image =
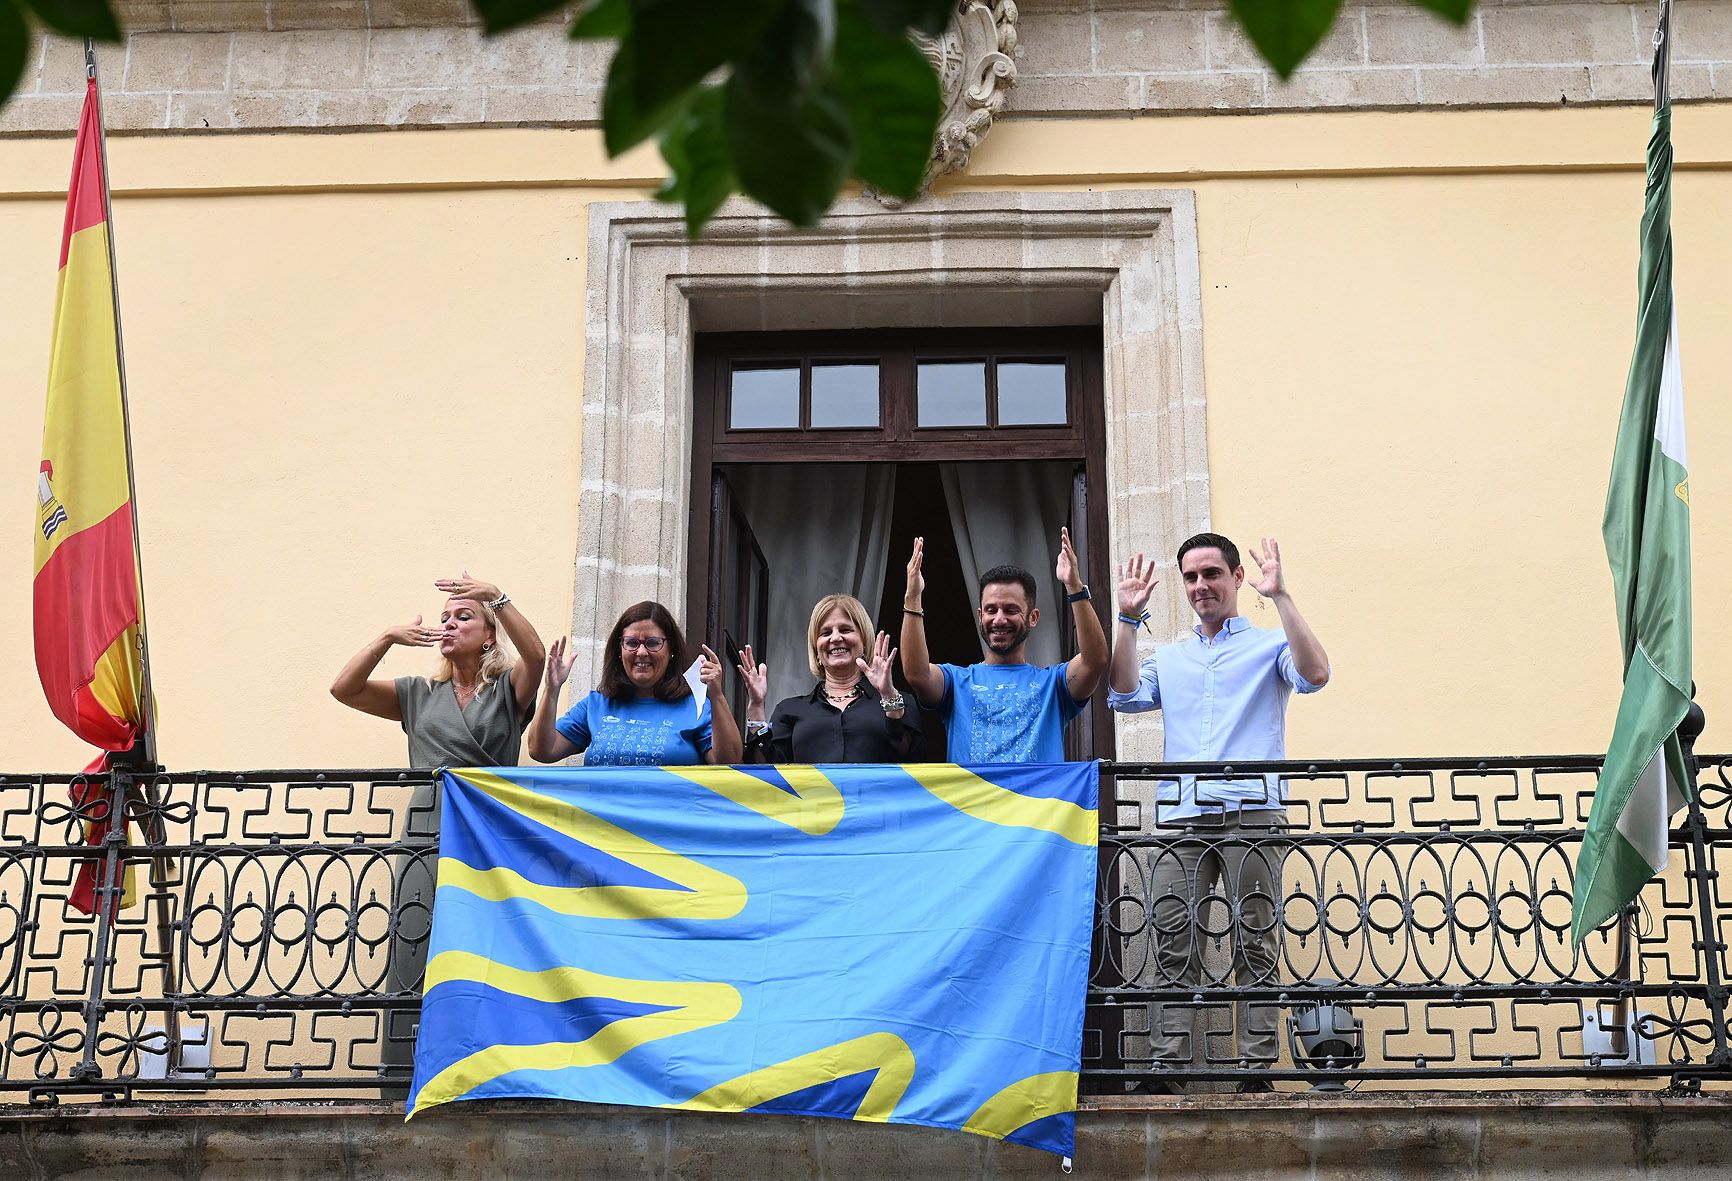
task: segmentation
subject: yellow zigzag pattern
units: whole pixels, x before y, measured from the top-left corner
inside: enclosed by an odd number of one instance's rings
[[[468,980],[534,1000],[561,1002],[596,996],[647,1004],[673,1006],[670,1010],[615,1020],[581,1041],[549,1043],[531,1046],[491,1046],[451,1064],[420,1089],[408,1118],[427,1108],[457,1099],[488,1081],[516,1070],[550,1070],[606,1064],[645,1043],[721,1024],[737,1015],[742,1005],[740,993],[728,983],[653,981],[607,976],[576,968],[525,971],[465,951],[447,951],[435,956],[426,969],[426,992],[442,982]]]
[[[727,766],[685,767],[668,767],[663,770],[712,791],[745,808],[795,828],[806,835],[820,836],[831,832],[842,819],[844,807],[841,793],[822,772],[810,765],[787,765],[775,769],[794,791],[793,795],[757,776]]]
[[[437,885],[459,888],[494,903],[523,897],[564,915],[625,919],[653,918],[724,919],[740,913],[748,894],[740,880],[645,839],[581,809],[484,771],[463,771],[462,779],[510,808],[552,830],[681,886],[684,890],[650,886],[615,885],[556,887],[532,882],[510,868],[476,869],[453,857],[440,858]]]
[[[805,1088],[875,1070],[876,1074],[852,1119],[873,1122],[888,1122],[909,1084],[915,1069],[914,1055],[903,1039],[885,1031],[838,1043],[721,1083],[683,1102],[665,1105],[674,1109],[725,1112],[744,1111]]]
[[[1098,843],[1098,819],[1095,811],[1064,800],[1026,796],[994,784],[956,764],[908,764],[903,769],[930,793],[958,810],[983,821],[1004,826],[1030,828],[1052,833],[1075,844],[1092,847]]]
[[[1073,1112],[1076,1107],[1078,1076],[1077,1072],[1053,1072],[1034,1075],[1009,1085],[992,1096],[962,1125],[964,1130],[1000,1139],[1037,1120],[1056,1114]]]

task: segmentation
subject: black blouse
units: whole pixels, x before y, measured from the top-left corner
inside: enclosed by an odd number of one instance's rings
[[[902,719],[890,719],[882,708],[880,695],[864,678],[859,682],[860,694],[843,710],[836,709],[825,697],[823,682],[818,682],[809,694],[781,700],[771,714],[767,756],[771,763],[894,763],[924,761],[924,741],[912,695],[904,694],[908,704]]]

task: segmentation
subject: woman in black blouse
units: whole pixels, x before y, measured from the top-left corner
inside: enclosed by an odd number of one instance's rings
[[[893,686],[892,669],[895,653],[886,634],[878,631],[870,662],[866,658],[866,645],[873,632],[865,607],[851,595],[828,595],[814,607],[808,629],[809,664],[818,681],[810,693],[783,699],[766,718],[767,667],[756,662],[749,644],[742,652],[739,670],[747,690],[746,746],[748,759],[778,763],[887,763],[918,761],[923,751],[922,736],[912,702]]]

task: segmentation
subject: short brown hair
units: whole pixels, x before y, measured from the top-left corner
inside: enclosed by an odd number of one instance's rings
[[[605,643],[603,670],[596,688],[603,696],[616,701],[627,701],[637,696],[637,689],[625,672],[622,654],[622,640],[625,629],[634,623],[651,622],[662,631],[668,642],[669,658],[665,672],[652,689],[653,698],[662,701],[675,701],[690,695],[691,691],[683,676],[685,643],[682,632],[669,611],[656,601],[642,601],[627,608],[615,623]]]

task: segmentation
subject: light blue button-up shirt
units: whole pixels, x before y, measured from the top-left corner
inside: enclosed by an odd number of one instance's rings
[[[1141,663],[1138,686],[1130,693],[1109,692],[1109,708],[1126,714],[1161,709],[1165,726],[1165,760],[1174,761],[1280,760],[1285,758],[1285,714],[1290,692],[1311,693],[1320,689],[1298,673],[1284,631],[1254,628],[1244,616],[1231,616],[1211,642],[1197,626],[1192,637],[1162,647]],[[1201,779],[1186,775],[1181,782],[1158,783],[1159,820],[1165,822],[1229,811],[1278,808],[1285,804],[1284,782],[1273,776],[1244,779]]]

